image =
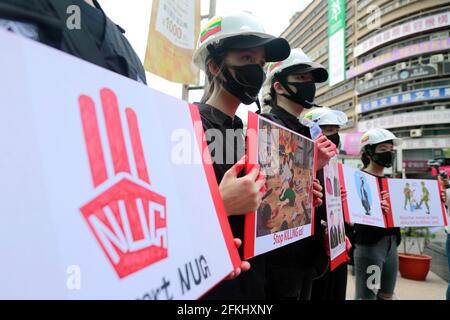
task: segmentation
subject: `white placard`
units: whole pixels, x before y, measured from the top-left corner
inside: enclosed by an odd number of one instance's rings
[[[390,197],[390,202],[394,226],[399,227],[433,227],[445,225],[445,212],[441,202],[438,181],[434,180],[402,179],[387,179],[388,186]]]
[[[328,238],[329,243],[331,264],[333,270],[340,262],[340,256],[346,253],[345,228],[343,211],[342,207],[341,192],[340,188],[338,159],[335,155],[323,169],[324,189],[327,218]]]
[[[193,299],[199,297],[225,277],[233,268],[216,209],[221,203],[214,203],[203,164],[174,165],[171,154],[174,132],[182,131],[192,137],[192,155],[198,155],[200,151],[195,139],[190,109],[186,103],[158,92],[131,80],[43,45],[7,32],[0,31],[1,106],[0,139],[2,177],[0,181],[0,248],[3,262],[0,266],[0,299]]]
[[[347,191],[347,200],[344,204],[344,209],[347,221],[350,223],[367,225],[381,227],[386,227],[385,219],[380,204],[381,200],[378,182],[376,177],[363,172],[360,170],[345,165],[341,165],[340,176],[340,180],[344,182],[346,193]]]

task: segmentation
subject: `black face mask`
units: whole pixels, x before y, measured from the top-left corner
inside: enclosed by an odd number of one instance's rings
[[[310,81],[306,82],[289,82],[282,80],[280,82],[287,91],[288,91],[289,95],[285,94],[283,95],[290,100],[299,104],[305,108],[309,109],[315,106],[314,101],[315,96],[316,92],[316,87],[315,82]],[[290,84],[296,88],[296,92],[293,91],[289,86]]]
[[[392,167],[394,159],[395,159],[395,153],[391,151],[386,151],[388,152],[377,153],[373,153],[371,157],[374,162],[384,167],[388,168]]]
[[[339,133],[337,133],[333,134],[326,137],[337,147],[335,148],[339,148],[340,142],[340,138]]]
[[[265,73],[261,65],[257,64],[249,64],[251,65],[237,66],[228,66],[224,68],[223,73],[226,80],[223,83],[224,88],[230,93],[238,98],[244,104],[248,105],[258,100],[258,94],[261,89],[266,77]],[[235,77],[230,73],[228,69],[233,69],[235,72]]]

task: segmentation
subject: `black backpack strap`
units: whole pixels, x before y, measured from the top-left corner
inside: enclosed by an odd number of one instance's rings
[[[61,42],[62,36],[62,30],[64,26],[54,15],[53,10],[49,7],[48,3],[41,0],[2,0],[0,3],[0,18],[3,19],[33,24],[37,26],[39,35],[39,42],[40,42],[53,47],[58,48]]]

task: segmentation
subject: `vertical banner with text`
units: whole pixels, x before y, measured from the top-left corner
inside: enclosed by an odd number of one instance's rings
[[[195,49],[196,41],[200,31],[200,0],[154,0],[152,10],[145,62],[145,67],[146,71],[153,73],[169,81],[185,84],[197,84],[199,80],[199,71],[192,62],[193,53]]]
[[[345,18],[345,0],[328,0],[328,30],[329,50],[328,54],[329,58],[329,85],[332,86],[345,80],[346,64],[346,50],[345,27],[346,23]]]

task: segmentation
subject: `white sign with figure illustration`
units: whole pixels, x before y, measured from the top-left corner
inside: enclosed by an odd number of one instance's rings
[[[362,171],[345,165],[340,165],[339,172],[339,178],[347,193],[347,198],[344,202],[344,213],[347,223],[360,224],[379,227],[387,227],[386,221],[381,208],[381,201],[380,188],[377,177],[373,176]]]
[[[446,218],[445,209],[441,201],[440,194],[439,182],[435,180],[403,179],[385,179],[383,183],[385,187],[389,192],[390,196],[390,202],[392,218],[392,224],[397,227],[430,227],[443,226],[447,223]]]

